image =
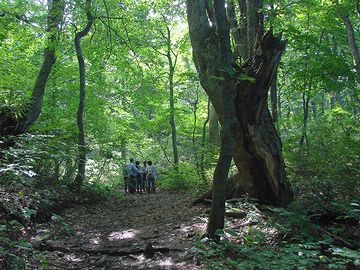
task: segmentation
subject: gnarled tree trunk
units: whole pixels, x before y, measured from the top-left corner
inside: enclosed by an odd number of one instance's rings
[[[213,20],[217,13],[206,0],[188,0],[187,4],[190,35],[194,56],[194,61],[198,71],[201,83],[208,95],[217,113],[223,129],[229,120],[228,110],[236,109],[236,115],[230,133],[237,141],[233,158],[239,171],[237,175],[231,178],[227,186],[226,197],[247,193],[263,202],[279,206],[286,206],[292,200],[292,192],[286,176],[284,162],[282,156],[282,144],[273,124],[267,103],[268,90],[274,79],[281,55],[285,48],[285,43],[280,41],[281,37],[274,37],[271,31],[268,31],[257,45],[248,47],[252,53],[250,58],[238,69],[233,61],[230,68],[221,64],[221,41],[219,32],[218,20]],[[224,81],[226,81],[228,90],[235,86],[236,94],[231,102],[224,103]],[[262,31],[260,24],[256,29],[252,29],[251,38]],[[229,142],[222,138],[221,153]],[[214,188],[212,194],[212,199],[218,199],[213,195],[217,193],[215,189],[216,183],[214,174]],[[254,77],[255,81],[246,78],[246,76]],[[215,27],[208,25],[210,20]],[[229,91],[227,98],[231,97],[231,92]],[[227,152],[231,153],[232,149],[230,147]],[[214,6],[220,3],[215,1]],[[227,20],[225,16],[222,20]]]

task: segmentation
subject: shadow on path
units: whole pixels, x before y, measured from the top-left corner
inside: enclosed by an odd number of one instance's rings
[[[47,251],[46,256],[43,260],[49,269],[202,269],[201,266],[196,265],[187,252],[196,237],[205,227],[204,210],[201,206],[191,207],[192,197],[182,194],[161,193],[148,195],[144,194],[126,195],[126,200],[122,202],[113,200],[90,206],[83,206],[67,210],[63,217],[64,224],[75,229],[74,235],[66,237],[58,235],[58,239],[46,245],[43,249]]]

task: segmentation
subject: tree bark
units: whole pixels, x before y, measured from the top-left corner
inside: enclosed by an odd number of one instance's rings
[[[88,34],[91,28],[94,19],[91,13],[91,0],[86,0],[85,7],[86,14],[87,18],[87,23],[84,29],[80,31],[75,34],[75,45],[76,53],[79,65],[79,69],[80,89],[79,101],[77,113],[77,125],[79,130],[78,133],[78,169],[76,177],[74,183],[75,188],[78,190],[80,189],[83,183],[85,178],[86,156],[86,148],[83,117],[85,105],[86,85],[86,76],[84,56],[83,55],[81,45],[81,39]]]
[[[278,113],[278,109],[277,105],[278,105],[277,97],[278,99],[277,82],[276,76],[274,80],[272,83],[270,90],[271,108],[271,112],[272,120],[274,123],[277,122]]]
[[[277,132],[273,124],[267,103],[268,90],[274,79],[280,59],[281,55],[285,48],[285,43],[280,41],[280,37],[274,37],[270,30],[264,36],[263,41],[256,47],[256,52],[250,60],[243,66],[243,70],[251,77],[255,78],[256,82],[242,81],[237,85],[238,93],[236,100],[237,110],[240,123],[240,131],[241,137],[238,142],[236,151],[234,156],[234,160],[239,170],[240,178],[236,184],[238,190],[234,193],[241,193],[241,190],[246,193],[262,202],[280,206],[285,206],[292,200],[292,192],[286,176],[284,162],[282,156],[282,144]]]
[[[225,79],[219,83],[221,95],[223,111],[222,123],[220,155],[214,173],[213,184],[212,203],[210,213],[209,221],[207,225],[207,232],[210,237],[217,240],[216,230],[224,228],[225,207],[227,180],[232,158],[235,150],[236,138],[236,124],[237,120],[234,102],[236,91],[235,85],[229,71],[233,63],[230,41],[230,26],[226,17],[225,4],[225,0],[215,0],[214,3],[215,14],[217,25],[219,64],[226,71],[222,74]]]
[[[63,18],[65,4],[63,0],[52,0],[49,6],[47,21],[47,31],[48,35],[47,45],[44,50],[44,59],[36,79],[32,93],[29,107],[24,115],[20,118],[16,118],[6,112],[1,112],[0,117],[0,136],[13,135],[17,135],[25,133],[30,126],[37,120],[41,112],[43,99],[46,85],[53,66],[56,61],[56,49],[58,38],[59,29],[58,27]]]

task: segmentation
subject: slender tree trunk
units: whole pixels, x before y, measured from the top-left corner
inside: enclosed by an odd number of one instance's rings
[[[40,114],[46,85],[53,66],[56,61],[56,48],[58,40],[59,26],[63,18],[65,3],[64,5],[64,0],[50,0],[47,21],[47,31],[48,35],[47,44],[44,50],[44,59],[36,79],[32,93],[29,107],[25,114],[19,119],[4,112],[0,113],[0,136],[5,135],[16,135],[25,133],[30,126],[36,121]]]
[[[356,42],[354,30],[350,19],[349,16],[345,16],[342,18],[346,28],[349,46],[352,55],[354,67],[359,71],[360,67],[360,60],[359,51]]]
[[[77,125],[79,130],[78,133],[78,169],[74,184],[75,188],[78,190],[80,189],[83,183],[85,178],[86,156],[86,147],[85,140],[84,125],[83,118],[85,105],[86,83],[85,64],[84,57],[82,52],[81,43],[81,39],[88,34],[90,30],[93,23],[93,17],[91,13],[91,0],[86,0],[85,8],[86,12],[87,19],[87,23],[84,29],[79,32],[75,33],[75,45],[76,53],[79,65],[80,90],[78,110],[77,111]]]
[[[196,93],[196,99],[194,103],[193,104],[193,116],[194,118],[192,136],[192,143],[194,159],[195,159],[196,171],[199,176],[201,176],[200,170],[199,168],[200,166],[198,156],[198,150],[196,146],[196,141],[195,137],[196,135],[197,117],[197,111],[199,99],[199,92],[197,88]]]
[[[204,183],[207,182],[204,165],[205,153],[206,134],[206,127],[208,123],[210,118],[210,114],[208,113],[207,118],[205,120],[202,129],[202,141],[201,145],[202,147],[201,151],[200,164],[200,174],[202,179]],[[208,99],[208,112],[210,111],[210,99]]]
[[[209,142],[214,145],[216,146],[220,146],[220,141],[219,124],[218,117],[214,108],[210,103],[209,112],[208,111],[209,116]]]
[[[169,120],[171,128],[172,139],[173,157],[173,161],[176,169],[179,162],[179,158],[177,144],[177,136],[175,118],[174,94],[174,75],[177,57],[177,55],[175,56],[175,60],[174,62],[172,58],[171,45],[171,39],[170,30],[168,26],[167,29],[167,56],[169,68],[169,95],[170,115]]]
[[[126,141],[127,140],[123,139],[121,141],[121,155],[124,165],[127,161],[127,152]]]
[[[316,120],[317,118],[317,105],[315,101],[316,100],[313,100],[309,103],[311,103],[311,106],[313,115],[313,119]]]
[[[345,16],[342,18],[346,28],[349,46],[352,56],[353,60],[353,64],[357,74],[360,75],[360,60],[359,51],[357,46],[356,41],[354,30],[349,16]],[[358,89],[356,88],[352,90],[352,100],[355,102],[352,102],[353,109],[352,109],[354,117],[355,116],[356,116],[359,105]],[[360,79],[359,78],[357,79],[358,85],[355,87],[359,87],[360,82]]]
[[[234,102],[236,91],[234,81],[228,72],[222,72],[225,80],[219,83],[221,95],[223,111],[221,137],[220,155],[214,172],[213,185],[212,202],[209,220],[207,227],[207,231],[210,238],[217,239],[216,230],[224,228],[225,207],[227,180],[233,155],[235,150],[236,140],[236,124],[237,120]],[[230,27],[226,15],[224,0],[215,0],[214,5],[217,28],[219,51],[219,64],[226,69],[230,69],[233,63],[230,41]]]
[[[308,148],[307,128],[309,111],[309,104],[310,98],[304,91],[303,93],[302,99],[303,109],[303,123],[302,134],[300,140],[300,146],[302,146],[305,141]]]

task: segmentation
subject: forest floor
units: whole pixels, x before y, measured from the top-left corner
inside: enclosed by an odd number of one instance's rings
[[[39,226],[31,241],[33,245],[42,251],[38,254],[36,262],[32,261],[34,269],[169,269],[203,269],[188,251],[198,235],[204,230],[206,222],[204,215],[205,211],[203,206],[192,206],[191,201],[195,198],[184,194],[173,194],[165,192],[150,195],[146,194],[126,195],[124,201],[113,199],[87,206],[78,206],[67,210],[60,216],[53,216],[53,221]]]

